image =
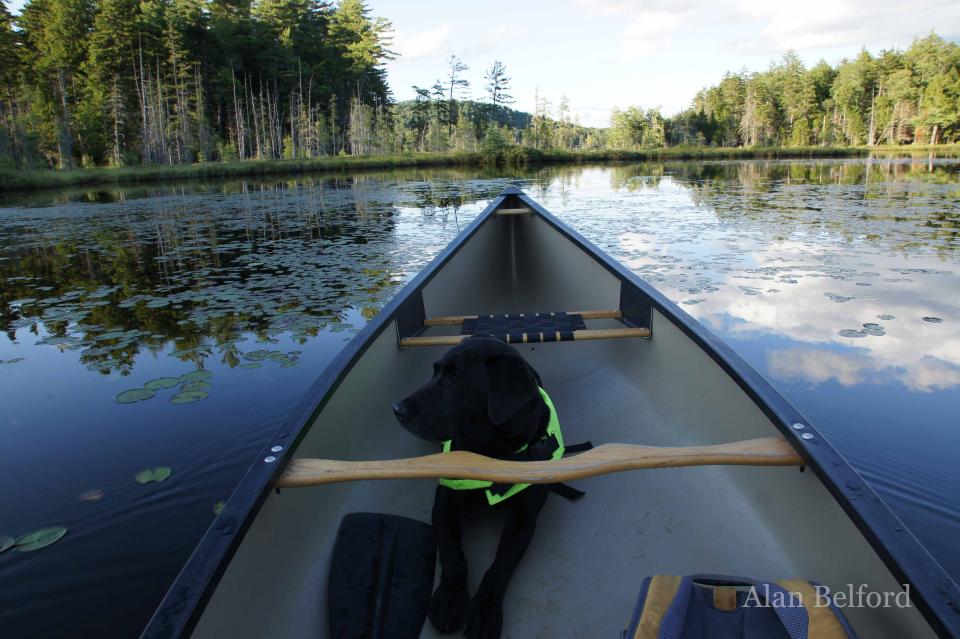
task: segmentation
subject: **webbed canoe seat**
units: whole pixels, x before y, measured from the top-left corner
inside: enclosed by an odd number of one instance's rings
[[[843,614],[825,595],[826,591],[816,582],[795,579],[767,582],[747,578],[711,575],[674,576],[670,575],[658,575],[645,578],[628,628],[623,634],[623,639],[848,639],[857,637]]]
[[[588,329],[584,320],[593,319],[622,319],[622,313],[618,310],[604,311],[565,311],[509,314],[484,314],[427,318],[424,322],[424,327],[461,325],[460,335],[424,336],[410,336],[401,339],[401,346],[422,346],[455,345],[471,335],[490,335],[511,344],[553,342],[579,340],[651,337],[650,328],[626,326],[619,328]]]

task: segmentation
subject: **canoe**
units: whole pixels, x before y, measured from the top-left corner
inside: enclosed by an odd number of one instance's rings
[[[910,606],[847,607],[842,610],[860,637],[960,636],[960,594],[955,583],[814,425],[727,346],[664,296],[590,243],[517,188],[505,189],[425,270],[413,279],[338,355],[313,384],[306,398],[265,446],[199,544],[145,628],[143,637],[326,637],[327,577],[339,521],[350,512],[382,512],[429,522],[435,479],[361,481],[277,490],[282,473],[297,459],[384,460],[438,453],[435,445],[416,439],[397,424],[390,406],[429,379],[432,363],[478,318],[558,313],[581,322],[539,332],[508,324],[504,335],[540,373],[558,413],[567,440],[671,446],[708,445],[775,436],[784,438],[803,460],[802,468],[716,465],[611,473],[574,482],[587,496],[573,503],[552,497],[540,515],[537,533],[511,584],[504,605],[504,636],[619,636],[629,622],[642,579],[650,575],[724,574],[775,580],[794,577],[819,581],[834,591],[909,592]],[[495,522],[483,520],[465,529],[472,592],[490,561],[499,532]],[[436,634],[427,621],[422,636]]]

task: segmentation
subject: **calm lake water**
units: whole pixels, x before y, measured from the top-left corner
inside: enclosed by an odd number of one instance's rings
[[[960,297],[960,162],[927,159],[679,163],[563,168],[508,174],[427,170],[340,176],[0,196],[0,539],[48,527],[67,527],[65,537],[40,551],[0,553],[0,637],[135,637],[247,466],[328,361],[395,292],[449,242],[505,185],[516,184],[719,334],[810,417],[889,503],[955,578],[959,576],[960,496]]]

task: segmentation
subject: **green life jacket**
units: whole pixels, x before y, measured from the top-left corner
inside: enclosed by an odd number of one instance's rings
[[[519,484],[507,485],[486,481],[467,479],[453,479],[441,478],[438,483],[455,490],[463,490],[484,489],[489,505],[495,505],[511,497],[529,486],[529,484]],[[538,388],[540,395],[549,410],[549,421],[544,437],[534,443],[533,447],[542,449],[544,445],[552,449],[550,456],[550,460],[557,460],[562,458],[565,450],[559,422],[555,408],[548,395],[542,388]],[[443,452],[447,453],[451,451],[452,440],[445,440],[443,444]],[[527,443],[513,454],[520,457],[529,448]]]

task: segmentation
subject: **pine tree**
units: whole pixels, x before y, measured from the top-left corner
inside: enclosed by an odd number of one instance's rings
[[[15,166],[20,166],[24,161],[22,144],[18,130],[18,89],[22,71],[20,58],[17,52],[17,35],[13,28],[13,18],[4,4],[0,1],[0,164],[6,158]]]
[[[491,122],[496,120],[498,108],[514,103],[514,98],[509,92],[511,89],[512,78],[507,74],[506,66],[500,61],[496,60],[490,68],[486,72],[484,77],[487,81],[486,90],[490,97],[490,101],[492,106],[491,113]]]
[[[25,62],[38,98],[44,103],[42,107],[54,120],[56,152],[59,168],[71,168],[75,166],[74,147],[74,114],[81,87],[80,68],[85,58],[93,12],[92,3],[87,0],[32,0],[24,8],[19,25],[24,39]]]
[[[450,116],[448,119],[448,136],[452,136],[453,126],[458,120],[457,116],[456,91],[469,87],[469,82],[462,77],[463,72],[469,70],[469,66],[462,61],[458,56],[452,55],[447,60],[448,69],[446,79],[446,83],[448,94],[448,112]]]
[[[783,58],[780,64],[774,71],[779,89],[776,94],[781,102],[785,118],[786,130],[783,137],[793,146],[804,146],[809,144],[812,128],[810,120],[815,109],[816,96],[812,79],[795,52],[790,51]]]
[[[135,117],[136,103],[131,101],[135,94],[133,79],[135,75],[136,34],[134,30],[139,14],[139,0],[101,0],[89,39],[89,54],[83,65],[85,80],[85,89],[81,110],[87,144],[96,160],[101,160],[105,149],[109,148],[110,163],[115,166],[124,165],[124,150],[127,143],[136,133]]]

